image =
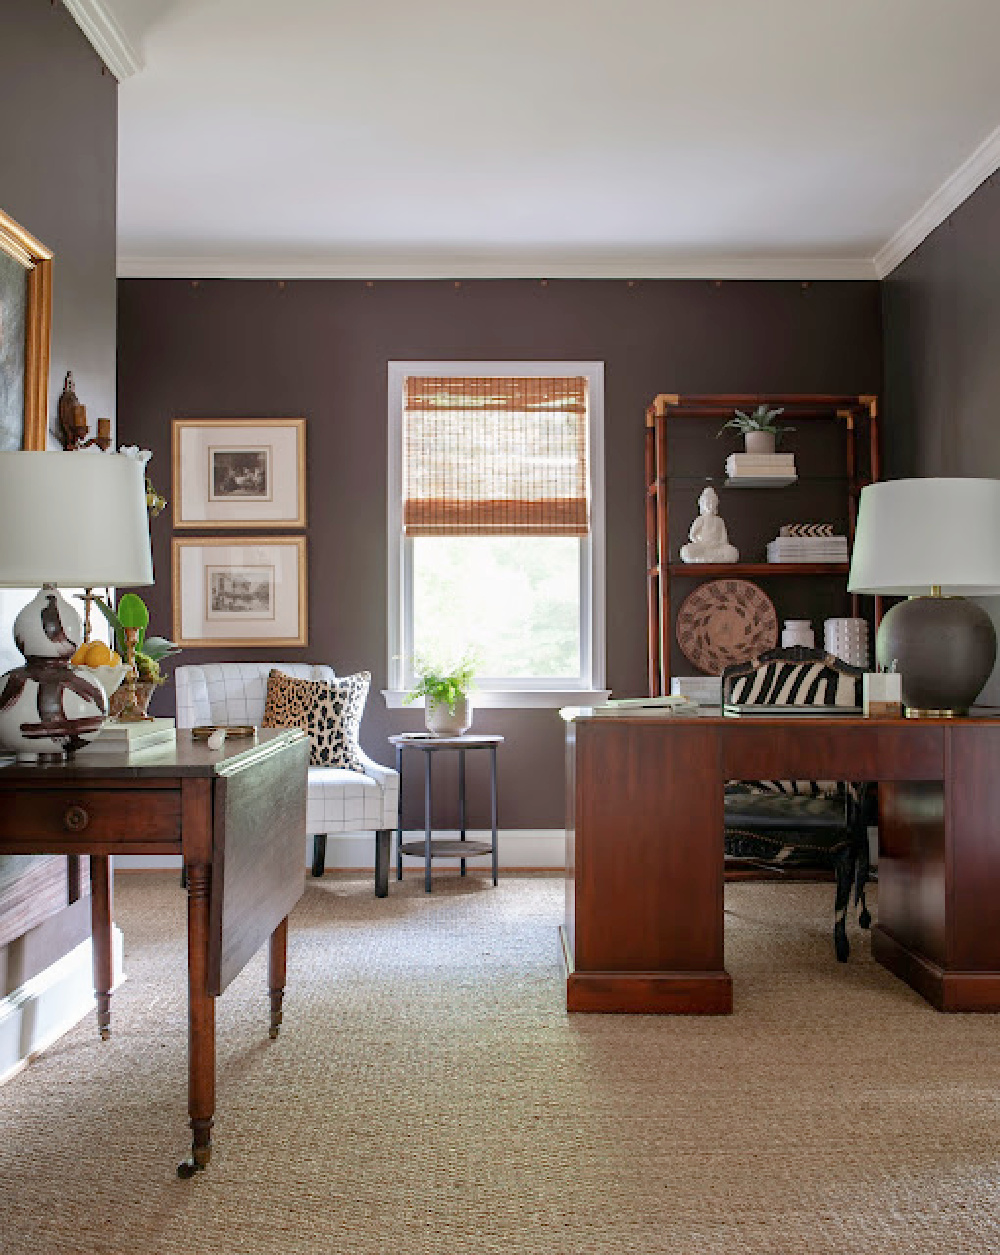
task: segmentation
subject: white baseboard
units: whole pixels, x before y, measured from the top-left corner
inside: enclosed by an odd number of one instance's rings
[[[498,860],[500,869],[529,869],[562,870],[565,862],[565,837],[563,829],[500,829],[498,836]],[[374,870],[375,836],[370,832],[329,834],[327,841],[326,866],[327,870]],[[181,869],[181,856],[136,856],[115,856],[114,865],[117,870]],[[490,841],[489,830],[469,830],[467,835],[470,840]],[[311,867],[313,843],[310,835],[304,847],[304,866]],[[434,838],[457,839],[458,830],[435,830]],[[403,841],[423,840],[423,830],[406,830]],[[489,867],[489,855],[470,859],[467,865]],[[458,859],[435,859],[435,866],[458,866]],[[418,867],[420,862],[416,858],[406,857],[403,867]],[[393,837],[391,858],[395,859],[395,837]]]
[[[0,1001],[0,1085],[18,1072],[40,1053],[76,1024],[95,1007],[92,967],[92,941],[88,938],[51,966]],[[112,939],[114,987],[118,987],[123,979],[123,937],[119,928],[114,925]]]

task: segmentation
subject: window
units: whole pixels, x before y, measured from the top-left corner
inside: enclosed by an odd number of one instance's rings
[[[591,698],[604,682],[602,415],[603,363],[456,363],[396,362],[389,366],[389,508],[390,706],[397,705],[412,682],[413,655],[448,662],[473,649],[478,659],[476,702],[481,705],[556,705]]]

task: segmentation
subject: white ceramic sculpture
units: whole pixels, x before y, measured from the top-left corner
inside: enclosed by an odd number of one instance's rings
[[[726,525],[718,514],[718,495],[711,486],[706,486],[699,498],[699,517],[694,520],[689,531],[689,543],[681,547],[680,556],[685,563],[736,563],[739,557],[738,550],[729,543]]]

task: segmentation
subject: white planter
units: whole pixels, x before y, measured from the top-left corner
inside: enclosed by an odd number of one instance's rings
[[[425,724],[429,732],[439,736],[460,736],[472,725],[472,703],[468,696],[456,698],[454,713],[450,710],[447,701],[435,702],[429,697],[425,697]]]
[[[745,449],[748,454],[765,455],[775,453],[776,441],[775,433],[768,431],[746,431],[745,436]]]

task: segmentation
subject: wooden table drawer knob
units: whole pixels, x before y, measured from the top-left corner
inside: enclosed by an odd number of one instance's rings
[[[63,819],[64,827],[71,832],[81,832],[87,828],[90,818],[87,810],[79,804],[71,804],[66,810]]]

